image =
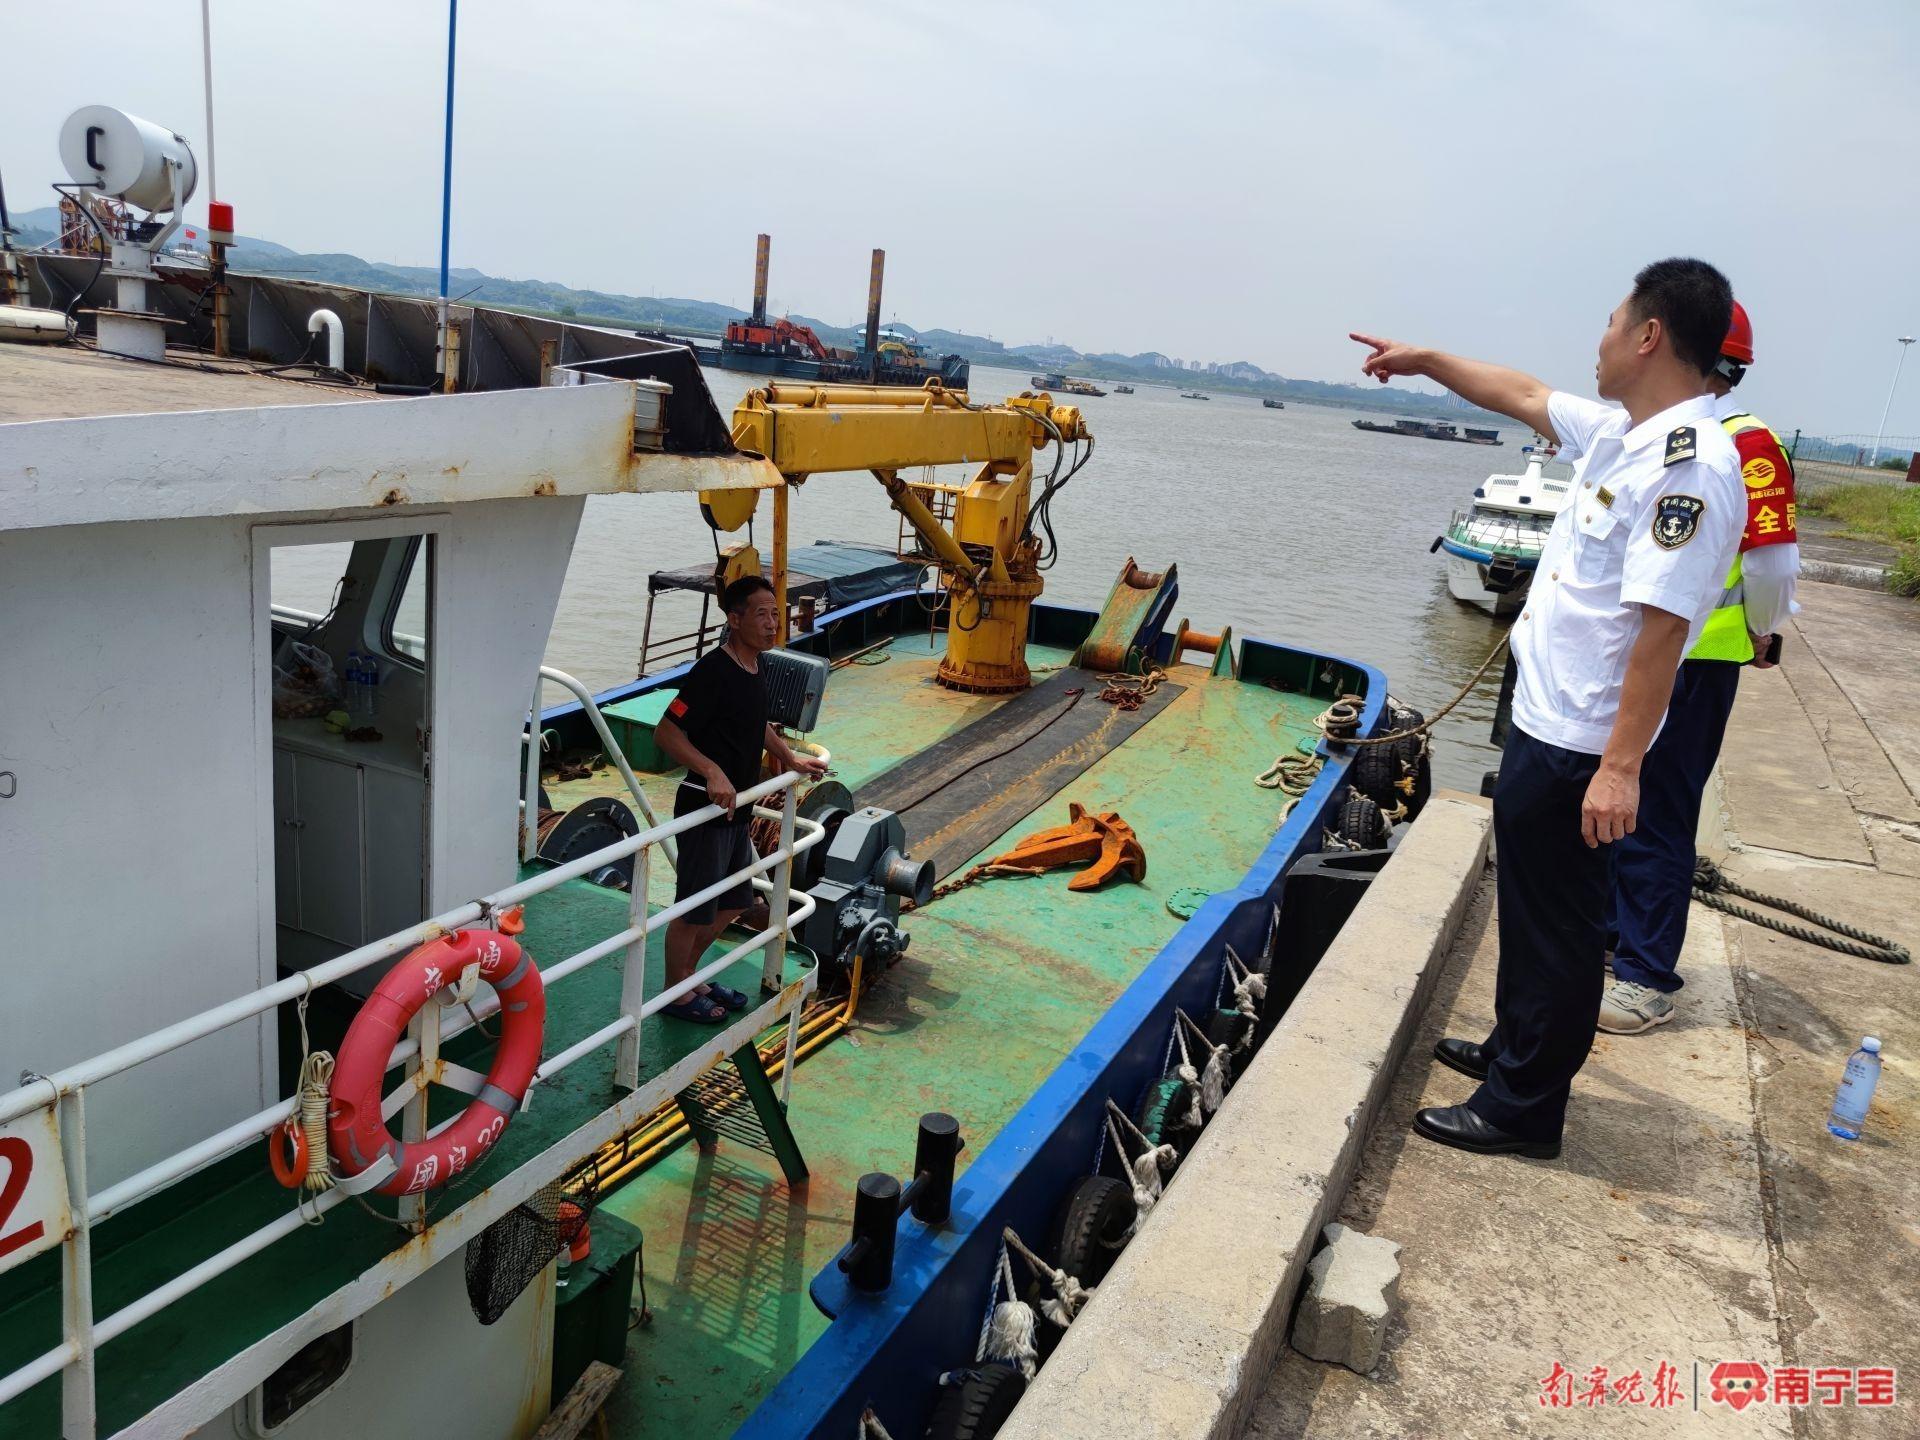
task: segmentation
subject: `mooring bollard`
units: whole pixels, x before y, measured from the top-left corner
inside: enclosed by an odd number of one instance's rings
[[[938,1111],[921,1116],[917,1140],[914,1178],[904,1189],[895,1177],[878,1171],[862,1175],[857,1187],[851,1240],[836,1262],[853,1288],[871,1293],[883,1291],[891,1284],[898,1218],[903,1209],[910,1209],[915,1218],[928,1225],[942,1224],[949,1216],[957,1155],[964,1146],[955,1117]]]

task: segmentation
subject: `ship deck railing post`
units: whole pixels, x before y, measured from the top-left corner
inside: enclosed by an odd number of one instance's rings
[[[520,862],[524,866],[533,859],[538,850],[540,752],[541,736],[540,732],[542,676],[536,672],[529,704],[522,802],[522,821],[520,839]]]
[[[410,1145],[425,1140],[429,1136],[428,1089],[427,1077],[437,1072],[439,1056],[441,1005],[432,1003],[421,1006],[409,1024],[409,1035],[415,1042],[414,1052],[404,1065],[402,1085],[411,1090],[402,1107],[402,1140]],[[401,1219],[416,1229],[424,1229],[427,1203],[425,1187],[416,1192],[400,1195],[397,1211]]]
[[[769,898],[769,929],[772,934],[763,951],[762,988],[769,993],[776,993],[784,984],[784,958],[789,935],[790,887],[795,837],[797,780],[782,791],[779,843],[780,862],[770,876],[772,886]],[[790,1030],[787,1074],[791,1073],[791,1034]]]
[[[637,933],[625,952],[620,1006],[622,1014],[633,1018],[634,1026],[621,1036],[616,1054],[615,1084],[630,1090],[638,1088],[641,1032],[645,992],[647,950],[651,927],[648,914],[651,845],[634,854],[630,891],[630,928]]]
[[[62,1373],[62,1440],[93,1440],[96,1430],[95,1346],[84,1102],[84,1087],[76,1087],[59,1098],[59,1133],[67,1184],[71,1231],[63,1246],[63,1331],[75,1354]]]

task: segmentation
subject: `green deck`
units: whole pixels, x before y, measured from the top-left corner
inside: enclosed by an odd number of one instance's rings
[[[1176,676],[1188,688],[1166,711],[983,853],[995,853],[1037,827],[1065,823],[1069,798],[1123,814],[1149,851],[1146,883],[1071,894],[1064,875],[988,881],[903,918],[913,948],[863,1002],[855,1034],[830,1045],[798,1070],[790,1117],[813,1176],[804,1190],[790,1193],[771,1158],[723,1141],[714,1155],[684,1147],[602,1203],[645,1233],[644,1270],[655,1321],[630,1337],[626,1381],[607,1411],[618,1435],[694,1439],[731,1433],[826,1326],[805,1292],[847,1239],[854,1183],[869,1169],[900,1173],[911,1161],[918,1114],[940,1108],[959,1116],[968,1144],[961,1163],[980,1151],[1181,924],[1164,906],[1177,888],[1223,889],[1237,883],[1278,827],[1282,798],[1251,779],[1308,734],[1322,702],[1181,667]],[[966,724],[997,703],[940,689],[931,682],[940,643],[902,635],[883,664],[849,666],[834,673],[817,739],[832,750],[838,777],[854,790],[901,759]],[[551,789],[562,808],[610,785],[606,774]],[[670,804],[676,777],[644,779],[659,814]],[[1067,653],[1029,649],[1035,667],[1064,662]]]
[[[630,1336],[626,1381],[608,1410],[618,1434],[692,1439],[729,1434],[824,1328],[806,1287],[846,1240],[856,1178],[868,1170],[902,1171],[911,1159],[917,1115],[931,1108],[955,1112],[975,1155],[1181,924],[1164,906],[1178,888],[1235,885],[1278,827],[1281,797],[1250,782],[1275,756],[1292,750],[1324,702],[1179,667],[1186,688],[1165,712],[988,848],[990,854],[1036,827],[1064,823],[1068,798],[1121,813],[1139,832],[1150,857],[1146,884],[1073,895],[1064,875],[986,882],[907,917],[913,948],[863,1002],[857,1029],[805,1063],[794,1080],[792,1122],[813,1178],[790,1192],[771,1157],[723,1139],[711,1155],[685,1145],[603,1203],[646,1234],[643,1265],[655,1322]],[[100,1351],[101,1434],[110,1433],[347,1283],[400,1244],[401,1233],[347,1204]],[[95,1314],[104,1316],[287,1209],[289,1198],[270,1180],[259,1144],[95,1229]],[[996,702],[938,689],[931,680],[940,642],[901,635],[881,662],[836,671],[818,739],[833,750],[839,779],[854,787],[993,708]],[[437,1197],[441,1214],[614,1102],[610,1046],[539,1091],[485,1165]],[[627,898],[577,881],[529,903],[526,943],[538,959],[559,959],[626,925]],[[57,1251],[13,1273],[0,1312],[0,1367],[10,1369],[58,1343]],[[617,1014],[620,967],[612,958],[550,991],[549,1055]],[[0,1434],[58,1434],[58,1378],[0,1410]],[[711,1033],[657,1017],[644,1029],[643,1073],[655,1073]],[[550,789],[557,805],[620,788],[610,771]],[[657,813],[669,813],[675,776],[646,779]],[[657,909],[671,895],[671,869],[655,865],[651,898]],[[751,991],[758,966],[748,961],[727,978]],[[1032,648],[1036,668],[1064,662],[1067,652]],[[658,940],[651,950],[649,989],[662,985]]]

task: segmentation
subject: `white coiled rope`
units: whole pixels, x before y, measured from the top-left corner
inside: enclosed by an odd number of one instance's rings
[[[309,993],[301,996],[296,1006],[301,1038],[302,1058],[297,1086],[295,1115],[306,1150],[306,1169],[301,1179],[298,1203],[309,1224],[323,1224],[324,1217],[317,1212],[308,1212],[308,1202],[335,1185],[328,1162],[327,1116],[330,1086],[335,1068],[335,1059],[329,1051],[312,1051],[306,1023]]]

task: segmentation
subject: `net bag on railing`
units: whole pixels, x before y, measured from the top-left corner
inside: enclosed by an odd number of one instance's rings
[[[598,1181],[591,1168],[565,1188],[557,1182],[545,1186],[491,1226],[466,1247],[465,1278],[469,1303],[478,1322],[489,1327],[500,1319],[520,1295],[589,1220],[598,1199]]]

